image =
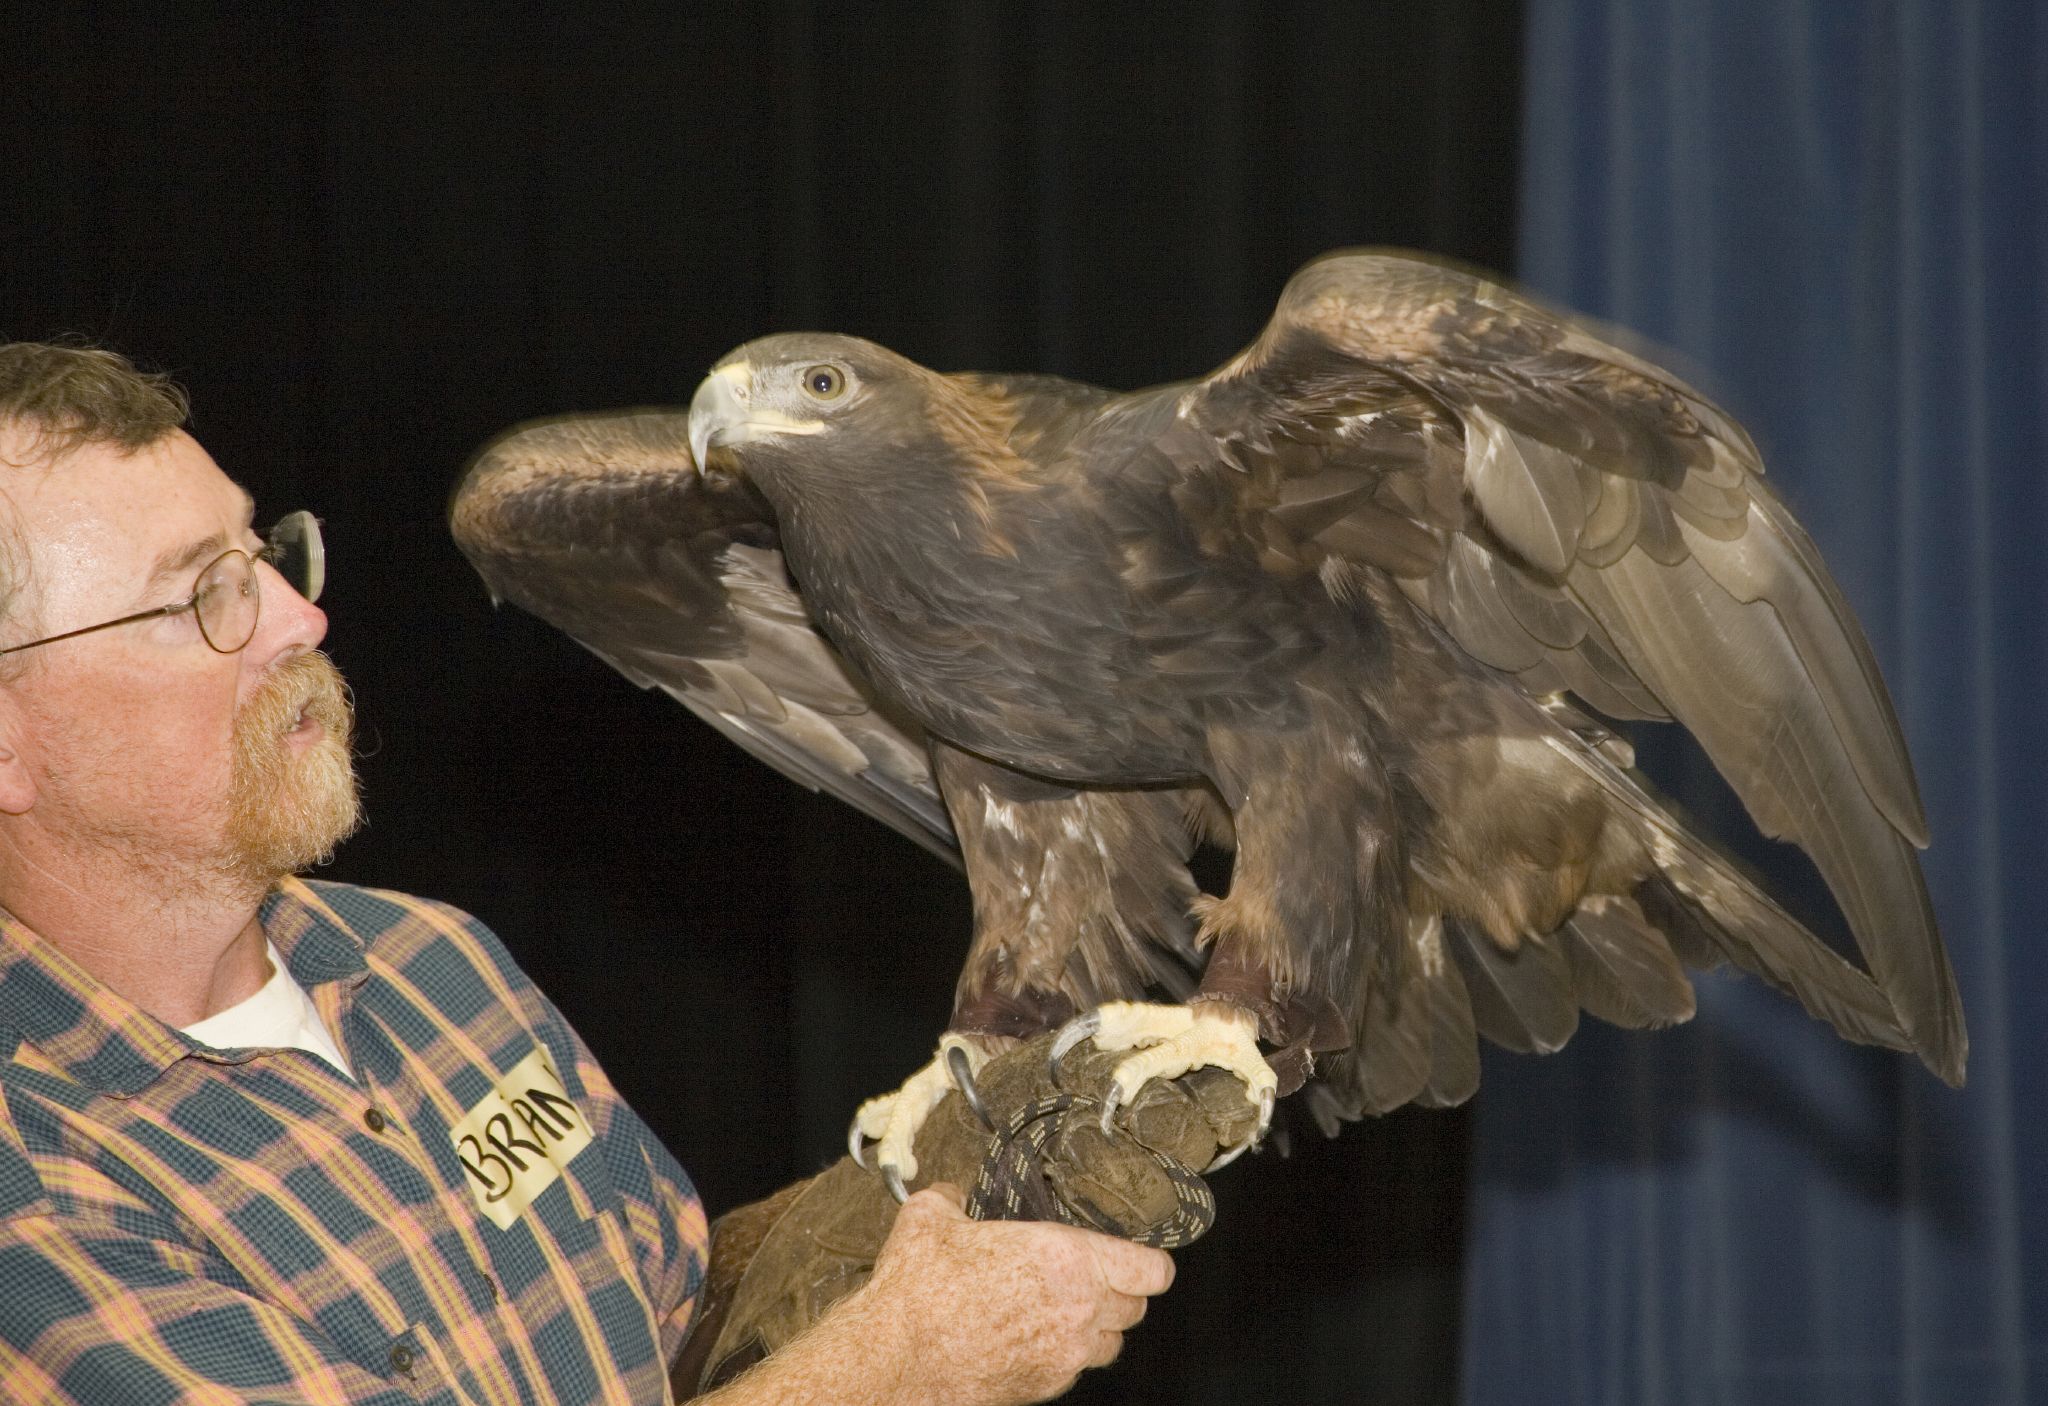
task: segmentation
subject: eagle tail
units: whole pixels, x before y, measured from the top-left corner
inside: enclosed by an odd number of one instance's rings
[[[1889,996],[1870,974],[1839,954],[1783,908],[1731,858],[1686,825],[1677,810],[1640,775],[1578,739],[1558,739],[1556,746],[1598,782],[1616,806],[1615,821],[1634,824],[1654,864],[1626,899],[1583,900],[1566,925],[1580,1003],[1603,1018],[1614,1019],[1600,1004],[1617,994],[1604,988],[1604,977],[1634,973],[1627,987],[1652,1025],[1682,1018],[1674,979],[1683,977],[1656,950],[1662,946],[1685,967],[1709,970],[1726,960],[1788,995],[1849,1040],[1905,1051],[1918,1049]]]
[[[1624,783],[1635,815],[1648,827],[1656,866],[1626,895],[1588,894],[1558,928],[1505,949],[1473,925],[1432,913],[1411,920],[1403,961],[1379,961],[1350,1012],[1354,1045],[1331,1061],[1308,1095],[1309,1111],[1327,1133],[1343,1120],[1381,1114],[1409,1102],[1442,1108],[1466,1101],[1479,1085],[1477,1034],[1506,1049],[1535,1054],[1557,1051],[1574,1035],[1582,1011],[1624,1028],[1658,1028],[1687,1021],[1696,1009],[1688,968],[1702,971],[1729,962],[1791,996],[1849,1040],[1910,1052],[1915,1046],[1878,984],[1788,914],[1731,860],[1689,832],[1631,776]]]
[[[1799,1001],[1810,1014],[1826,1022],[1848,1040],[1909,1052],[1917,1049],[1887,997],[1869,975],[1826,945],[1727,860],[1689,836],[1660,862],[1660,871],[1638,886],[1636,897],[1645,915],[1670,939],[1673,950],[1690,966],[1708,970],[1725,960]]]

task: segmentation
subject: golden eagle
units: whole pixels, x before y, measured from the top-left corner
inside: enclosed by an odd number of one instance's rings
[[[825,789],[965,866],[975,927],[949,1030],[932,1065],[855,1117],[894,1182],[916,1175],[909,1137],[951,1081],[997,1044],[1078,1016],[1068,1033],[1129,1050],[1112,1101],[1199,1064],[1233,1069],[1264,1110],[1305,1078],[1319,1121],[1468,1098],[1479,1079],[1475,1032],[1518,1051],[1557,1050],[1584,1011],[1625,1026],[1666,1026],[1694,1012],[1688,968],[1730,961],[1791,995],[1849,1039],[1915,1052],[1945,1081],[1963,1079],[1964,1019],[1915,854],[1927,831],[1907,752],[1867,642],[1811,541],[1768,485],[1749,435],[1696,390],[1582,323],[1462,270],[1387,252],[1342,252],[1304,267],[1254,344],[1208,377],[1122,394],[1047,376],[939,374],[853,336],[787,333],[752,341],[721,360],[682,411],[577,415],[516,428],[481,451],[451,508],[455,535],[492,590],[561,627],[640,685],[665,689],[727,736],[807,786]],[[1765,833],[1805,847],[1845,912],[1868,971],[1810,935],[1652,791],[1608,720],[1670,718],[1690,729]],[[1227,893],[1203,896],[1187,870],[1198,837],[1235,850]]]

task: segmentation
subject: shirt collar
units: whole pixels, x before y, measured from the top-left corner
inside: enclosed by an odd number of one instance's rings
[[[259,916],[267,936],[283,956],[293,977],[306,989],[343,979],[357,985],[367,976],[366,941],[326,898],[330,885],[286,877],[265,898]]]
[[[176,1061],[194,1053],[194,1042],[105,986],[11,915],[0,909],[0,1041],[30,1043],[72,1079],[98,1092],[124,1098],[142,1091]],[[265,896],[259,920],[296,980],[308,989],[333,980],[359,983],[367,974],[364,940],[334,910],[315,887],[288,877]]]

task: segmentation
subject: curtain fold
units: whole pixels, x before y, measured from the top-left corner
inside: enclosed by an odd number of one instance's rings
[[[2044,473],[2048,240],[2048,23],[2025,0],[1916,0],[1844,5],[1828,0],[1529,0],[1520,271],[1537,292],[1648,334],[1755,432],[1774,480],[1812,532],[1869,632],[1907,732],[1934,833],[1926,867],[1973,1033],[1968,1089],[1954,1093],[1905,1058],[1848,1046],[1755,982],[1708,974],[1694,1023],[1662,1036],[1593,1031],[1551,1060],[1491,1058],[1476,1115],[1463,1388],[1470,1403],[1997,1403],[2026,1401],[2048,1333],[2048,1164],[2042,1128],[2048,951],[2026,882],[2042,869],[2048,784]],[[1722,834],[1745,824],[1695,753],[1648,735],[1649,765]],[[1747,849],[1801,914],[1826,913],[1825,890],[1781,846]]]

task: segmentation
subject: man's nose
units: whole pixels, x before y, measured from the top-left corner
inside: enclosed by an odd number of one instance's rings
[[[249,646],[263,662],[286,652],[299,652],[317,648],[326,633],[327,617],[319,607],[306,599],[270,564],[260,561],[255,568],[259,572],[261,606],[257,631]]]

